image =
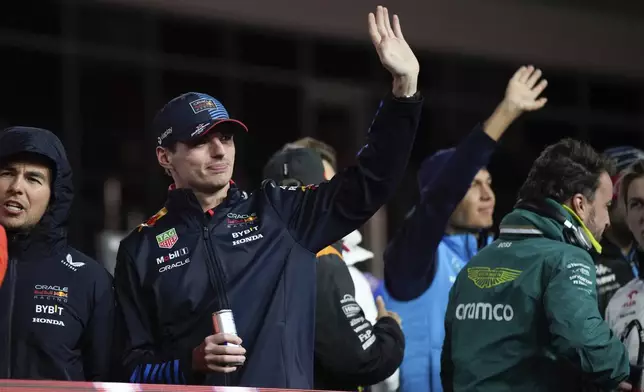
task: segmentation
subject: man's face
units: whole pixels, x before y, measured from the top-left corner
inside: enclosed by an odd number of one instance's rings
[[[626,221],[626,208],[623,196],[619,194],[619,181],[613,184],[613,202],[609,210],[610,220],[610,229],[613,235],[619,238],[627,239],[631,237],[630,231]]]
[[[491,186],[491,177],[489,173],[486,169],[481,169],[476,175],[469,189],[464,197],[458,205],[450,218],[450,225],[456,228],[481,229],[492,227],[493,222],[493,215],[495,203],[495,196]]]
[[[608,174],[604,172],[600,176],[599,186],[595,192],[594,200],[591,202],[584,198],[583,202],[587,205],[578,211],[576,211],[584,223],[593,235],[597,241],[601,240],[604,231],[610,224],[609,208],[612,202],[613,191],[612,182]]]
[[[232,177],[235,158],[235,148],[232,132],[222,132],[225,125],[219,125],[194,144],[177,143],[175,151],[171,153],[170,149],[157,148],[157,157],[162,167],[169,170],[178,188],[188,188],[198,192],[207,193],[215,193],[228,185]],[[221,132],[218,128],[223,127]]]
[[[7,230],[16,231],[29,230],[38,224],[42,218],[48,206],[51,194],[51,171],[46,165],[19,161],[0,166],[0,222]]]
[[[324,169],[324,174],[326,181],[330,180],[334,177],[336,173],[333,167],[330,162],[324,159],[322,161]]]
[[[635,239],[640,247],[644,249],[644,177],[640,177],[633,180],[626,191],[627,199],[626,204],[626,222]]]

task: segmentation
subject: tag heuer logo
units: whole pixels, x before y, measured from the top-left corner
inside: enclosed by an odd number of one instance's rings
[[[178,240],[178,236],[175,229],[173,228],[166,231],[156,236],[157,243],[160,248],[170,249],[176,244]]]

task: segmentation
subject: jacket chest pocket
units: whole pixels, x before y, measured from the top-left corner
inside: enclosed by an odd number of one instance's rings
[[[251,264],[261,263],[263,255],[272,249],[279,248],[279,240],[273,230],[269,230],[258,219],[250,223],[239,224],[228,227],[218,227],[212,241],[216,246],[215,255],[221,266],[226,276],[229,283],[236,281],[239,277],[241,273],[247,272],[251,268]]]
[[[67,348],[78,347],[80,342],[81,336],[84,326],[84,321],[80,315],[78,307],[84,308],[84,304],[70,301],[64,302],[65,301],[48,300],[39,297],[34,299],[31,308],[23,309],[21,316],[22,325],[19,333],[28,335],[23,336],[36,347],[44,347]]]
[[[155,301],[158,305],[159,319],[163,322],[173,322],[192,317],[192,314],[207,306],[215,297],[215,291],[211,284],[207,253],[203,244],[197,242],[191,247],[176,247],[178,249],[156,259],[156,271],[152,272],[156,275],[152,289],[155,297]]]

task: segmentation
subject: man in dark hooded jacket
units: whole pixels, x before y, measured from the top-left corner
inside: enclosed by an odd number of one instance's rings
[[[5,279],[0,290],[0,379],[49,379],[74,381],[107,380],[111,363],[114,299],[110,275],[98,263],[67,245],[67,222],[73,196],[71,168],[60,140],[48,130],[15,126],[0,133],[0,223],[7,231],[9,261]]]

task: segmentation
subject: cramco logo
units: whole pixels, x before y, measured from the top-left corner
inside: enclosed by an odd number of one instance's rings
[[[162,264],[166,262],[189,254],[189,249],[186,247],[180,249],[170,253],[164,256],[156,258],[156,262],[158,264]]]
[[[456,308],[455,315],[458,320],[477,320],[512,321],[514,313],[513,309],[510,305],[504,304],[497,304],[493,305],[489,303],[470,303],[466,304],[459,304]]]

